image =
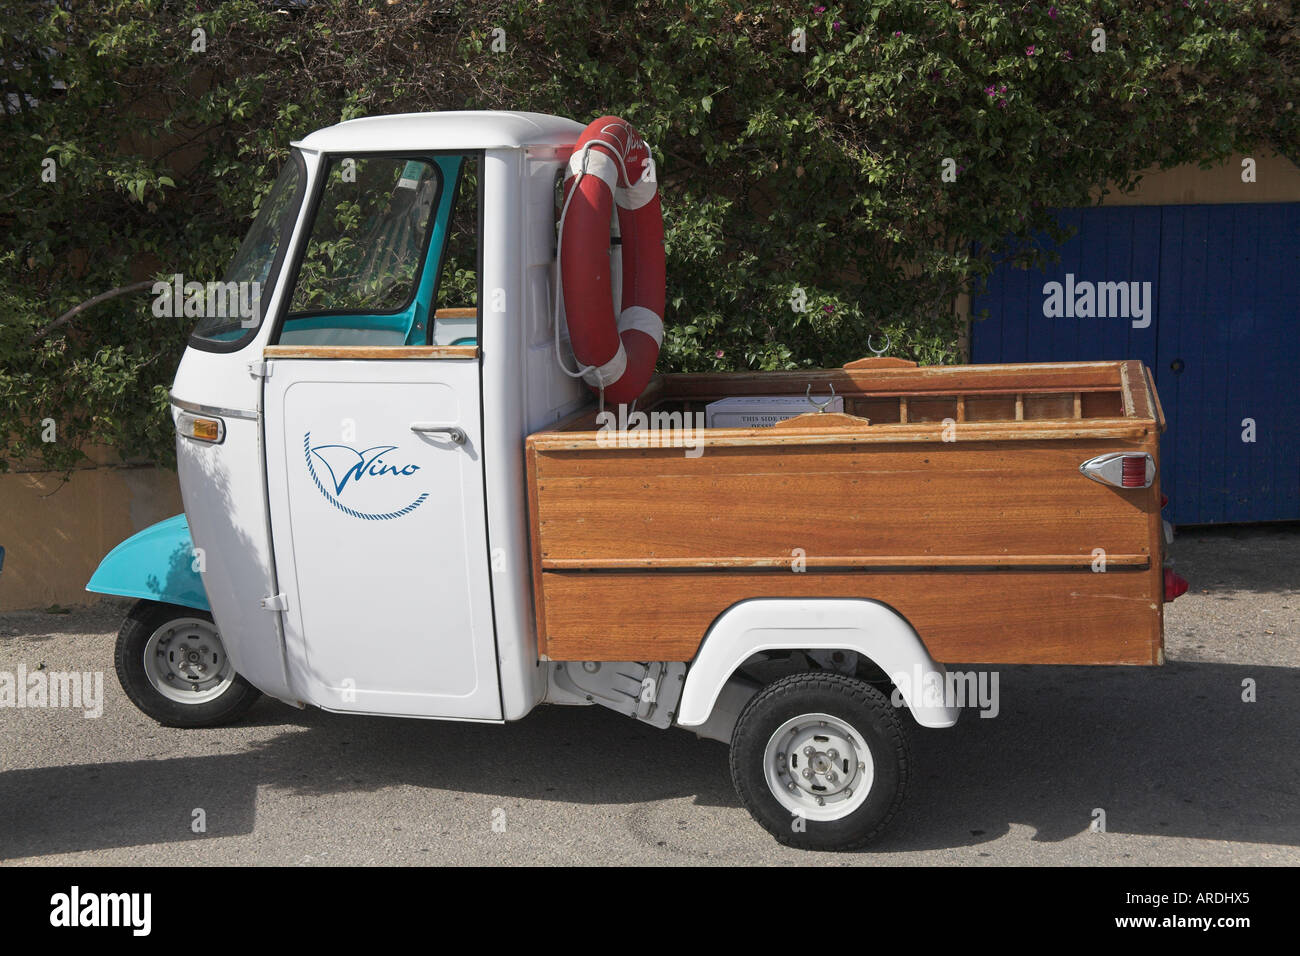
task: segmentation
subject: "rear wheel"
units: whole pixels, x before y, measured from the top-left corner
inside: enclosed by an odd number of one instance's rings
[[[260,696],[260,692],[235,672],[209,612],[152,601],[140,601],[132,608],[119,633],[115,654],[116,671],[125,693],[140,710],[165,726],[194,728],[219,726],[237,721]]]
[[[731,771],[736,791],[751,815],[781,843],[805,849],[848,850],[867,844],[884,830],[903,801],[910,763],[907,740],[897,712],[885,694],[863,681],[843,675],[820,673],[799,673],[774,682],[755,695],[740,716],[733,734],[730,755]]]

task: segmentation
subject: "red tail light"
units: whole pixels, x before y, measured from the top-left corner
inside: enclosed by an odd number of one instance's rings
[[[1122,461],[1122,487],[1145,487],[1147,483],[1146,478],[1147,455],[1124,455]]]
[[[1156,476],[1156,464],[1152,455],[1144,453],[1134,453],[1115,452],[1101,455],[1084,462],[1080,465],[1081,473],[1093,480],[1116,487],[1127,488],[1148,488],[1154,483]]]
[[[1164,568],[1164,578],[1165,602],[1170,602],[1187,592],[1189,585],[1187,581],[1171,569]]]

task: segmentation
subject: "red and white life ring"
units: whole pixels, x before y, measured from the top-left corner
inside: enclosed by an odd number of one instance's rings
[[[595,389],[603,388],[605,401],[616,404],[634,402],[649,382],[662,341],[665,294],[665,260],[661,208],[649,148],[631,125],[618,117],[604,116],[590,123],[579,138],[569,164],[564,186],[565,203],[560,240],[561,275],[565,310],[574,355],[587,370],[582,378]],[[611,225],[615,203],[621,244],[622,294],[616,319],[611,276],[610,245]]]

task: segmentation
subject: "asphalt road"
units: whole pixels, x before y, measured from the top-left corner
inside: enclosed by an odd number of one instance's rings
[[[916,771],[905,806],[882,841],[860,854],[809,854],[782,848],[752,821],[732,793],[724,746],[679,730],[657,731],[598,708],[541,708],[521,722],[499,726],[333,715],[262,700],[238,727],[197,731],[162,729],[138,712],[119,689],[112,667],[113,640],[123,609],[107,603],[66,613],[0,613],[0,669],[90,670],[104,673],[104,710],[97,720],[67,709],[0,709],[0,861],[22,863],[179,864],[775,864],[1300,864],[1300,526],[1186,532],[1174,543],[1173,558],[1194,589],[1166,609],[1167,665],[1162,668],[1001,668],[999,716],[986,720],[968,712],[951,731],[911,730]],[[1097,808],[1105,811],[1105,833],[1091,830]],[[1242,701],[1245,680],[1254,681],[1256,702]],[[198,808],[207,830],[193,832]]]

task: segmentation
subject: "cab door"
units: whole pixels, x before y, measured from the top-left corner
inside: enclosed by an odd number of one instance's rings
[[[477,229],[474,155],[385,154],[321,157],[321,182],[310,230],[296,260],[291,300],[265,351],[264,419],[267,478],[278,590],[270,608],[283,614],[289,672],[311,703],[335,711],[499,721],[502,716],[492,612],[483,477],[477,301],[471,253],[449,251],[449,236]],[[468,336],[442,328],[444,314],[470,325]],[[439,266],[456,281],[443,283]]]
[[[354,358],[356,347],[326,347],[310,358],[297,346],[281,346],[283,358],[270,351],[266,392],[267,457],[273,536],[291,668],[317,705],[333,710],[432,717],[501,719],[492,620],[482,472],[477,349],[467,345],[427,358],[437,348],[396,348],[388,359]]]

